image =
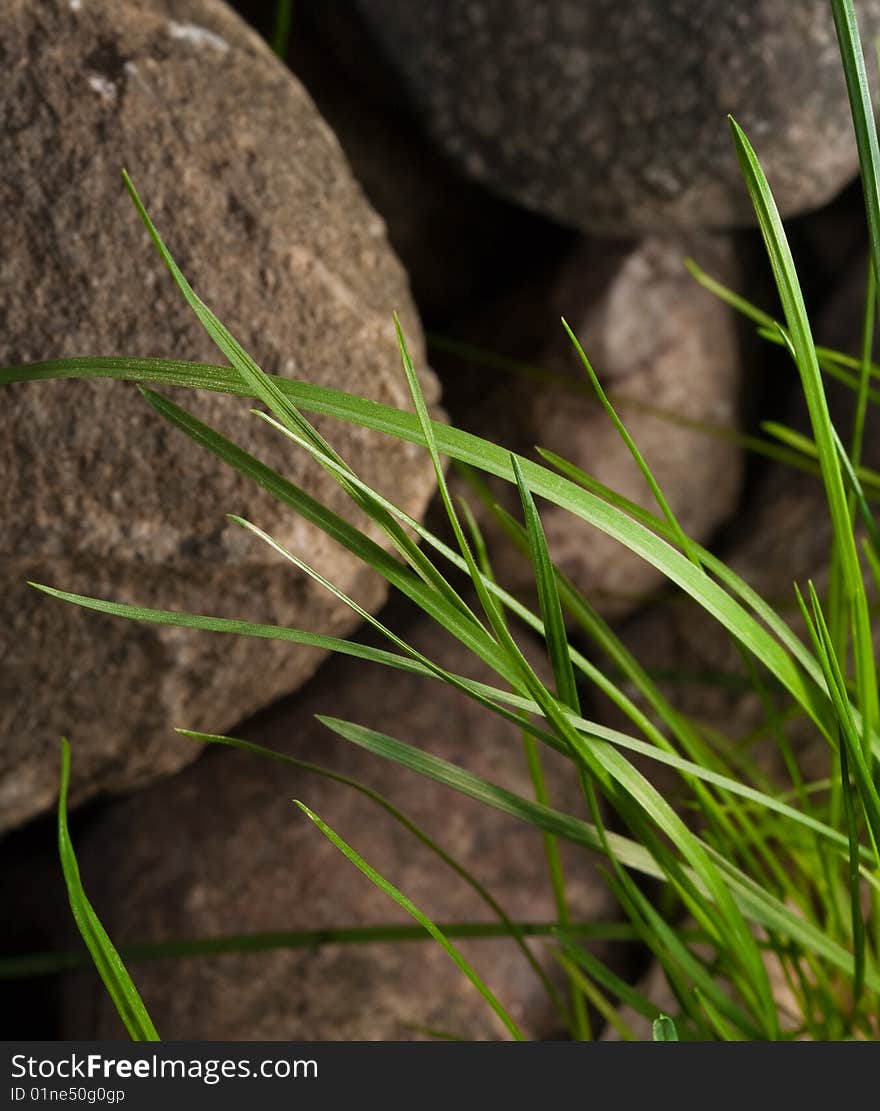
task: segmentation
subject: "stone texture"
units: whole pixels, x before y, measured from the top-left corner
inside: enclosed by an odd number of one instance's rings
[[[295,31],[291,36],[288,62],[330,124],[371,204],[387,223],[390,241],[406,268],[425,326],[445,332],[460,316],[517,281],[521,275],[559,254],[576,234],[502,199],[469,178],[426,137],[404,87],[376,49],[364,49],[370,33],[351,5],[309,0],[297,4]]]
[[[8,214],[0,268],[0,364],[83,354],[154,356],[222,361],[169,279],[120,183],[120,169],[127,166],[162,234],[197,290],[267,370],[400,405],[409,404],[389,315],[399,309],[419,367],[424,365],[423,342],[404,273],[388,245],[382,220],[370,209],[335,140],[302,88],[237,16],[215,0],[141,6],[98,0],[34,4],[14,0],[3,8],[0,54],[6,76],[0,98],[0,210]],[[382,586],[328,539],[229,471],[157,417],[129,384],[55,382],[13,385],[4,390],[0,429],[2,580],[0,698],[0,828],[9,827],[51,804],[57,788],[57,740],[71,734],[78,751],[74,799],[139,783],[176,768],[194,754],[169,732],[180,721],[220,730],[301,684],[319,662],[315,652],[98,619],[34,594],[26,578],[142,604],[288,623],[336,633],[352,628],[352,617],[223,516],[232,511],[253,518],[371,608],[385,597]],[[249,415],[246,400],[178,391],[178,400],[339,511],[347,512],[343,492],[289,444]],[[415,514],[422,512],[433,486],[430,466],[412,446],[325,421],[319,423],[353,466]],[[436,380],[425,370],[423,380],[430,400],[437,397]]]
[[[474,177],[508,197],[575,227],[615,235],[676,225],[687,228],[750,223],[754,221],[725,120],[731,112],[752,139],[784,215],[820,206],[856,174],[857,161],[832,14],[826,0],[755,0],[722,6],[702,0],[645,0],[623,5],[614,0],[554,0],[550,3],[451,0],[415,5],[392,0],[358,0],[358,7],[406,83],[436,141]],[[857,6],[866,43],[880,28],[880,2],[867,0]]]
[[[125,941],[411,921],[391,900],[354,869],[291,804],[299,797],[430,916],[440,921],[492,920],[491,912],[455,874],[359,792],[260,758],[223,749],[212,751],[173,778],[111,804],[78,839],[82,875],[95,907],[117,944]],[[357,779],[381,791],[483,881],[513,917],[546,921],[554,916],[541,838],[530,827],[345,743],[314,720],[315,713],[328,713],[385,731],[530,797],[531,789],[518,730],[440,683],[350,660],[332,659],[307,688],[248,728],[247,737]],[[332,1040],[386,1040],[419,1037],[413,1026],[431,1026],[474,1039],[506,1037],[496,1018],[438,945],[428,941],[273,952],[134,964],[133,975],[160,1033],[166,1038]],[[558,1036],[559,1024],[536,977],[514,945],[506,940],[460,941],[460,948],[530,1037]],[[92,973],[73,978],[65,991],[64,1037],[118,1037],[122,1028]],[[572,915],[577,920],[613,917],[613,901],[587,853],[562,844]],[[490,682],[490,672],[423,616],[391,620],[399,634],[445,667]],[[583,804],[570,764],[549,751],[544,762],[551,803],[578,814]],[[540,943],[535,950],[548,967],[555,964]],[[603,956],[620,969],[620,957],[603,947]]]
[[[730,441],[687,426],[699,422],[730,430],[738,428],[741,369],[737,329],[731,311],[712,295],[698,287],[681,262],[688,253],[722,281],[737,285],[738,273],[731,242],[716,236],[674,240],[650,238],[635,246],[588,243],[573,255],[549,288],[540,311],[536,313],[530,287],[517,304],[503,304],[482,345],[524,358],[552,374],[530,378],[484,372],[476,384],[465,372],[457,386],[449,378],[449,403],[455,417],[471,408],[469,419],[476,431],[527,454],[536,445],[554,451],[617,492],[655,511],[656,503],[612,421],[599,404],[558,318],[565,315],[686,531],[703,540],[734,510],[741,476],[740,450]],[[542,502],[540,509],[553,559],[587,597],[613,616],[632,609],[661,581],[658,571],[568,512]],[[531,570],[504,541],[491,550],[500,579],[520,591],[531,581]],[[518,516],[516,494],[500,483],[496,494]],[[486,513],[481,520],[492,539],[499,532]],[[475,390],[479,399],[470,407],[461,395]]]

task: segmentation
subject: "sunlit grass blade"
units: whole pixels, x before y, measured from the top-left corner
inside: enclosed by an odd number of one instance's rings
[[[707,996],[714,999],[720,1011],[741,1030],[753,1038],[760,1038],[763,1031],[712,976],[704,961],[693,952],[685,940],[657,909],[626,870],[613,861],[614,873],[611,878],[612,888],[632,923],[641,927],[641,936],[660,963],[671,985],[682,985],[681,998],[692,999],[692,990],[684,990],[685,984],[702,988]],[[778,1028],[775,1013],[768,1032],[772,1036],[776,1034]]]
[[[317,715],[319,721],[343,738],[414,772],[432,779],[545,832],[558,836],[589,849],[601,851],[601,841],[594,826],[583,820],[521,796],[430,753],[365,727],[325,715]],[[607,833],[608,840],[615,854],[625,865],[654,878],[662,878],[662,873],[650,854],[633,840],[614,833]]]
[[[151,220],[128,175],[124,174],[124,181],[139,214],[175,282],[206,331],[240,376],[244,385],[274,413],[284,427],[299,434],[319,451],[322,462],[325,457],[339,465],[340,471],[334,473],[334,477],[358,505],[368,513],[412,562],[417,572],[443,594],[447,594],[454,605],[464,609],[464,605],[451,589],[433,573],[433,568],[414,548],[395,520],[378,507],[348,482],[349,469],[341,457],[292,402],[288,393],[280,388],[275,377],[265,374],[255,361],[216,316],[195,293],[180,270]]]
[[[580,704],[554,571],[547,547],[546,539],[534,501],[525,483],[516,457],[512,455],[511,460],[520,496],[528,538],[529,552],[535,576],[546,644],[559,700],[573,711],[579,714]],[[545,847],[560,924],[564,926],[570,919],[562,861],[555,838],[545,834]],[[590,1037],[590,1025],[582,988],[570,975],[575,1037],[584,1041]],[[548,801],[540,758],[535,741],[526,734],[525,749],[537,801],[544,803]],[[581,785],[586,796],[593,789],[581,773]],[[586,995],[601,1009],[601,1003],[589,988]]]
[[[294,800],[295,804],[317,827],[324,835],[358,870],[416,920],[441,946],[474,986],[504,1025],[515,1040],[525,1040],[517,1025],[497,998],[485,984],[474,969],[442,932],[412,901],[376,871],[348,844],[301,801]]]
[[[655,501],[671,531],[675,542],[691,560],[698,563],[698,558],[692,548],[690,539],[681,527],[667,500],[642,454],[605,392],[597,375],[582,346],[564,318],[562,323],[570,341],[578,355],[601,405],[609,417],[648,486]]]
[[[244,386],[263,402],[289,427],[298,429],[305,437],[312,438],[329,454],[336,455],[331,447],[303,417],[286,392],[280,389],[275,378],[264,373],[242,346],[195,292],[179,268],[152,221],[130,177],[123,171],[124,184],[146,229],[178,288],[207,333],[238,374]]]
[[[779,422],[773,421],[763,421],[761,427],[767,433],[812,459],[818,459],[818,452],[814,441],[801,433]],[[863,466],[854,469],[847,455],[848,469],[841,459],[842,466],[847,473],[847,478],[851,474],[860,485],[875,491],[880,489],[880,473]],[[839,451],[844,450],[841,444]]]
[[[416,521],[364,482],[350,469],[341,465],[317,446],[286,427],[269,415],[253,409],[252,414],[261,419],[309,454],[343,486],[358,506],[385,531],[398,551],[417,574],[447,602],[462,612],[466,618],[478,624],[478,618],[413,539],[407,534],[399,521],[404,521],[417,532],[421,531]]]
[[[652,1028],[653,1041],[679,1041],[677,1030],[673,1019],[668,1016],[661,1014],[653,1021]]]
[[[757,335],[774,344],[785,343],[779,331],[781,326],[776,319],[702,270],[692,259],[685,259],[685,265],[694,278],[704,287],[756,324]],[[821,345],[816,345],[815,349],[820,368],[854,389],[859,389],[861,374],[864,360]],[[869,360],[867,370],[868,378],[880,378],[880,367]],[[858,376],[843,373],[841,368],[847,368],[858,372]],[[868,394],[870,400],[880,401],[880,393]]]
[[[574,990],[578,992],[579,996],[591,1005],[605,1021],[607,1025],[616,1030],[623,1040],[635,1040],[635,1034],[618,1012],[617,1008],[608,1000],[602,990],[572,961],[562,951],[556,951],[553,955],[568,976]]]
[[[870,754],[871,742],[880,714],[870,618],[844,484],[841,464],[805,305],[793,260],[774,199],[755,153],[741,128],[731,117],[730,123],[738,156],[770,260],[807,406],[823,478],[840,566],[840,591],[845,607],[852,610],[853,644],[861,714],[863,719],[863,747]],[[835,0],[835,14],[840,34],[840,11],[852,9],[847,0]],[[876,132],[873,139],[872,160],[876,149]]]
[[[207,332],[240,375],[244,384],[279,417],[282,427],[299,434],[319,451],[321,462],[325,457],[340,465],[334,476],[356,503],[369,513],[407,556],[412,556],[415,569],[443,593],[451,588],[431,575],[432,569],[413,547],[395,521],[372,503],[362,504],[362,493],[348,485],[348,470],[341,457],[303,416],[272,376],[266,375],[230,332],[197,296],[189,285],[158,233],[128,176],[124,175],[126,185],[142,220],[180,290]],[[452,591],[453,604],[464,606]]]
[[[534,571],[546,643],[555,681],[558,699],[574,711],[579,713],[579,699],[556,581],[555,571],[547,547],[546,539],[534,501],[523,476],[521,467],[515,455],[511,461],[521,500],[530,555]]]
[[[539,707],[530,700],[454,673],[439,673],[411,657],[351,641],[322,636],[284,627],[260,625],[228,619],[156,610],[88,597],[32,583],[36,589],[56,598],[98,612],[127,619],[236,635],[264,637],[309,645],[437,680],[448,674],[460,688],[466,686],[481,697],[503,701],[523,713],[540,713]],[[737,780],[671,754],[657,751],[652,745],[644,744],[619,732],[575,716],[571,720],[575,727],[600,736],[642,756],[656,760],[687,775],[693,775],[753,802],[757,806],[777,812],[791,822],[802,824],[839,848],[846,847],[843,835],[816,819],[789,806],[782,798],[778,799]],[[219,740],[214,734],[198,734],[204,740]]]
[[[343,591],[308,564],[254,524],[231,514],[229,518],[253,534],[288,561],[313,579],[396,646],[429,669],[435,676],[494,712],[518,725],[522,725],[521,715],[493,701],[482,692],[479,684],[460,679],[457,675],[441,667],[428,657],[409,644],[392,630]],[[517,688],[523,686],[516,675],[508,679]],[[506,667],[504,663],[497,671],[504,678],[508,678]],[[483,656],[483,661],[491,665],[489,659]]]
[[[857,144],[872,263],[875,276],[880,274],[880,148],[856,14],[852,0],[831,0],[832,7]]]
[[[791,645],[784,647],[721,586],[642,523],[581,486],[535,462],[520,458],[523,474],[531,492],[567,510],[617,540],[659,570],[739,638],[798,701],[828,737],[834,733],[827,696],[806,664],[808,675],[802,674],[790,655]],[[37,378],[97,376],[156,381],[248,395],[248,391],[229,368],[177,363],[167,366],[163,360],[116,360],[86,359],[39,364],[0,372],[0,384]],[[418,444],[427,443],[416,414],[328,389],[277,378],[278,388],[294,397],[298,405],[312,413],[332,416]],[[514,483],[508,450],[435,420],[430,427],[439,453]],[[719,560],[713,567],[700,554],[706,568],[721,579],[726,570]],[[776,615],[774,631],[781,640],[789,630]],[[760,618],[771,623],[775,615],[766,604]],[[760,606],[761,600],[751,591],[749,606]],[[742,597],[747,588],[740,581],[735,592]]]
[[[417,372],[412,361],[399,319],[395,312],[394,319],[402,365],[415,409],[420,431],[433,465],[440,498],[475,591],[497,641],[514,668],[518,670],[528,679],[529,669],[521,655],[516,648],[500,610],[485,581],[460,522],[448,487],[434,426],[427,408]]]
[[[61,780],[58,808],[58,841],[60,858],[71,909],[75,922],[108,993],[132,1040],[137,1041],[159,1041],[159,1036],[141,998],[118,953],[89,902],[82,885],[78,864],[69,833],[67,817],[67,807],[70,771],[70,746],[66,740],[61,741]]]
[[[49,596],[89,610],[134,621],[226,634],[281,641],[349,656],[415,674],[431,676],[431,671],[409,657],[349,640],[287,627],[171,611],[159,610],[81,595],[30,581],[28,585]]]
[[[849,856],[850,912],[853,941],[854,967],[852,994],[853,1009],[858,1007],[864,986],[866,932],[861,905],[861,882],[860,875],[858,819],[853,797],[854,787],[850,780],[846,743],[841,739],[839,746],[840,770],[844,816],[849,840]]]
[[[721,1041],[725,1042],[750,1040],[728,1022],[718,1008],[705,994],[699,987],[694,987],[694,994],[695,999],[706,1015],[712,1028],[718,1036]]]
[[[752,321],[757,325],[772,329],[776,323],[775,318],[710,275],[699,266],[694,259],[688,257],[683,260],[685,267],[699,284]]]
[[[815,684],[821,688],[824,681],[819,665],[807,648],[773,607],[726,564],[706,548],[695,544],[701,565],[743,602],[761,620],[804,670]],[[539,453],[568,478],[672,542],[672,533],[665,521],[631,500],[614,492],[569,461],[546,449],[538,448]],[[806,709],[806,705],[800,697],[796,700]]]
[[[677,410],[665,407],[627,393],[616,390],[605,394],[619,412],[634,412],[707,437],[736,445],[742,449],[782,460],[789,459],[788,453],[772,444],[742,432],[734,424],[721,424],[708,420],[691,417]],[[437,349],[461,356],[479,366],[487,366],[500,369],[507,374],[561,387],[568,393],[580,395],[598,403],[591,385],[566,373],[553,370],[546,366],[528,363],[479,347],[442,337],[429,335],[429,349]],[[804,467],[814,473],[818,473],[816,468]]]
[[[836,655],[832,638],[815,587],[809,582],[809,592],[811,607],[810,612],[798,591],[798,597],[804,618],[816,645],[818,655],[827,673],[829,689],[837,711],[841,743],[848,746],[847,755],[871,836],[878,867],[880,867],[880,793],[872,775],[869,763],[860,745],[857,724],[854,719],[846,694],[846,685],[841,665]]]
[[[564,952],[572,962],[582,967],[593,980],[607,990],[624,1005],[646,1018],[651,1019],[656,1015],[656,1006],[637,988],[610,969],[583,945],[584,938],[577,938],[574,933],[567,929],[559,932],[560,941]]]
[[[704,814],[729,840],[747,852],[748,844],[733,826],[726,813],[701,786],[702,782],[724,784],[724,789],[745,797],[751,789],[726,776],[716,778],[712,768],[721,766],[720,762],[702,741],[686,719],[674,711],[656,686],[639,666],[609,627],[557,571],[557,581],[568,608],[594,641],[635,685],[691,757],[690,763],[673,754],[673,747],[626,695],[601,672],[575,653],[571,656],[579,667],[630,719],[656,747],[652,749],[634,740],[593,729],[594,735],[602,735],[628,750],[643,752],[650,759],[679,768],[685,776],[693,775],[692,783]],[[757,826],[750,818],[745,824],[750,838],[757,840],[764,860],[780,878],[785,876],[777,865],[772,851],[764,845]],[[522,539],[522,528],[499,507],[495,506],[496,512],[514,540]],[[804,812],[792,811],[793,821],[813,823],[806,806]],[[771,794],[763,796],[761,806],[774,811],[778,804]],[[837,838],[836,831],[827,831]]]

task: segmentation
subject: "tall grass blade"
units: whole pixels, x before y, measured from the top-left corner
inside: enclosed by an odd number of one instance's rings
[[[499,1001],[468,962],[435,924],[406,896],[368,864],[358,853],[301,801],[294,800],[295,805],[311,820],[324,835],[359,871],[407,912],[437,941],[466,976],[502,1022],[515,1040],[525,1040],[517,1025]]]
[[[60,858],[72,913],[76,924],[108,993],[132,1040],[137,1041],[160,1041],[159,1037],[141,998],[118,953],[89,902],[82,885],[78,864],[68,829],[67,806],[70,772],[70,747],[66,739],[61,740],[61,780],[58,808],[58,841]]]
[[[677,1030],[673,1019],[662,1014],[654,1020],[652,1027],[653,1041],[679,1041]]]

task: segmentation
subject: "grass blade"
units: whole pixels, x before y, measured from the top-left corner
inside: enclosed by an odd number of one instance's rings
[[[880,275],[880,149],[856,14],[852,0],[831,0],[832,9],[841,55],[858,151],[873,270],[875,275]]]
[[[557,585],[555,571],[547,547],[545,534],[532,496],[524,479],[521,466],[516,457],[511,455],[511,464],[519,492],[523,511],[530,555],[534,572],[545,636],[559,700],[575,712],[579,712],[579,699]]]
[[[250,953],[280,950],[315,949],[331,945],[365,945],[425,941],[432,936],[418,924],[378,923],[373,925],[296,931],[279,931],[130,943],[120,946],[120,955],[130,963],[236,953]],[[86,967],[91,964],[90,956],[79,951],[51,951],[0,958],[0,981],[53,975]],[[438,927],[447,937],[467,939],[494,939],[516,937],[542,939],[554,939],[559,929],[556,922],[519,921],[512,923],[514,932],[503,922],[481,922],[437,922]],[[565,928],[571,937],[589,941],[628,942],[635,940],[632,929],[625,923],[574,922]]]
[[[63,739],[61,745],[61,782],[58,807],[58,841],[60,858],[72,913],[76,924],[108,993],[132,1040],[137,1041],[160,1041],[159,1037],[141,998],[118,953],[89,902],[82,885],[78,864],[69,833],[67,818],[67,805],[70,771],[70,745]]]
[[[521,1031],[502,1005],[472,967],[438,927],[406,896],[377,872],[348,844],[301,801],[294,800],[295,805],[305,814],[330,841],[359,871],[407,912],[436,940],[471,982],[506,1027],[515,1040],[524,1040]]]
[[[835,537],[835,549],[839,554],[842,598],[852,617],[854,633],[853,640],[860,707],[863,720],[863,744],[865,753],[869,754],[880,711],[870,618],[837,445],[805,306],[794,264],[776,204],[751,144],[738,124],[731,117],[730,121],[737,153],[759,223],[783,308],[787,329],[807,404]],[[853,17],[850,0],[835,0],[835,17],[841,32],[839,13],[847,8]]]
[[[652,1026],[653,1041],[679,1041],[677,1030],[674,1021],[668,1016],[662,1014],[654,1020]]]

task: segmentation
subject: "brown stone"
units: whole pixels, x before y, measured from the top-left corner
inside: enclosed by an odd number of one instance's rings
[[[399,309],[430,400],[437,396],[404,272],[388,246],[383,223],[367,204],[332,134],[297,81],[235,14],[215,0],[147,7],[99,0],[12,1],[0,17],[5,78],[0,100],[0,210],[7,214],[0,270],[0,364],[86,354],[167,357],[224,361],[176,291],[121,185],[120,169],[127,167],[167,243],[195,287],[266,370],[408,406],[390,314]],[[0,828],[8,827],[49,806],[57,789],[56,746],[62,732],[75,739],[79,756],[74,798],[130,786],[169,772],[195,754],[169,732],[179,721],[222,729],[295,688],[316,668],[318,653],[258,641],[243,647],[221,638],[97,619],[30,592],[26,578],[133,602],[342,632],[353,627],[352,616],[224,517],[229,511],[251,517],[371,608],[381,603],[385,590],[355,559],[158,418],[129,384],[72,381],[13,385],[3,391],[0,442],[3,595],[0,698]],[[290,444],[248,414],[247,400],[177,391],[177,399],[336,510],[351,514],[338,486]],[[434,486],[430,464],[413,446],[324,420],[319,423],[353,467],[414,513],[421,513]]]

